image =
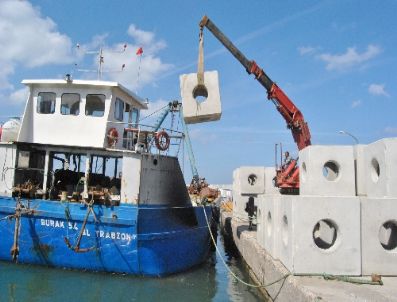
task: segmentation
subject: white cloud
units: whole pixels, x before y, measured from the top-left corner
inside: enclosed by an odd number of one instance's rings
[[[143,120],[147,118],[153,114],[154,118],[157,119],[159,115],[155,114],[156,112],[160,113],[163,108],[168,105],[169,101],[163,100],[164,99],[160,99],[155,101],[150,101],[148,104],[148,110],[145,110],[141,111],[141,115],[140,119]],[[144,124],[146,123],[144,122],[143,122]]]
[[[66,64],[72,62],[71,49],[71,41],[69,37],[58,32],[55,24],[50,18],[41,16],[40,11],[27,1],[4,0],[0,2],[0,60],[10,62],[14,65],[18,63],[31,68],[41,66],[47,64]]]
[[[370,84],[368,88],[368,92],[373,95],[378,96],[384,96],[388,97],[390,96],[389,93],[386,92],[385,88],[385,84],[378,84],[372,83],[374,84]]]
[[[356,100],[352,102],[351,107],[352,109],[353,107],[353,109],[358,107],[361,106],[362,102],[361,100]]]
[[[397,127],[387,127],[383,130],[387,133],[393,135],[397,135]]]
[[[11,93],[9,97],[10,102],[17,105],[26,103],[27,98],[29,93],[29,91],[27,87],[25,87]]]
[[[148,84],[153,84],[158,76],[171,68],[172,64],[163,63],[161,59],[158,55],[159,51],[166,47],[166,43],[162,40],[157,40],[154,33],[139,29],[133,24],[128,27],[127,33],[135,40],[128,44],[124,52],[122,52],[125,43],[118,43],[111,45],[106,45],[106,35],[97,36],[88,44],[84,45],[80,45],[81,52],[94,49],[100,46],[104,49],[103,55],[104,57],[103,72],[104,70],[103,78],[113,80],[121,83],[127,87],[135,91],[140,88]],[[93,58],[92,65],[90,69],[95,70],[97,67],[97,58]],[[136,55],[136,52],[139,47],[143,47],[143,56]],[[92,73],[88,75],[92,78]],[[123,64],[125,66],[122,71]]]
[[[299,54],[303,56],[303,55],[307,55],[315,53],[317,49],[313,47],[309,46],[300,46],[302,47],[298,47],[298,50]]]
[[[381,50],[379,46],[369,44],[367,50],[361,53],[357,52],[356,48],[352,47],[348,48],[345,53],[333,55],[333,54],[326,53],[318,55],[318,58],[327,63],[326,68],[328,70],[344,70],[361,64],[366,62],[380,54]]]

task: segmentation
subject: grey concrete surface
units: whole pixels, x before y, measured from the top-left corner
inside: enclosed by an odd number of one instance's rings
[[[361,285],[337,281],[324,280],[321,276],[294,276],[290,275],[272,285],[264,287],[266,293],[271,301],[379,301],[397,301],[397,277],[383,277],[384,286],[374,285]],[[273,282],[289,274],[289,272],[280,261],[273,259],[258,243],[256,238],[257,234],[255,230],[249,231],[247,222],[242,220],[232,219],[232,213],[222,212],[221,217],[222,226],[225,232],[230,234],[233,238],[236,245],[242,256],[257,280],[260,284],[265,285]],[[362,279],[368,280],[368,277]]]

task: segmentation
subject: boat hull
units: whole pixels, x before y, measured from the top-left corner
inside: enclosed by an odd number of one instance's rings
[[[150,276],[162,276],[183,271],[201,263],[206,259],[210,248],[210,238],[204,209],[210,222],[212,213],[210,206],[198,207],[135,206],[131,205],[110,206],[96,205],[91,207],[77,203],[42,200],[22,201],[23,206],[20,219],[16,219],[16,199],[3,197],[0,200],[0,260],[12,261],[11,250],[13,246],[18,248],[17,262],[83,270],[111,272]]]

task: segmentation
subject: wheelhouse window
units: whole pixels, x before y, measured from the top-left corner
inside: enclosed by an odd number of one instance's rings
[[[135,127],[136,127],[136,126],[138,122],[139,113],[138,109],[134,108],[131,111],[131,124],[132,122]]]
[[[105,95],[101,94],[88,94],[86,97],[85,115],[90,116],[101,117],[104,115],[105,105],[105,99],[106,99]]]
[[[41,92],[38,94],[37,101],[37,113],[44,114],[53,114],[55,111],[56,98],[56,94],[51,92]]]
[[[124,109],[124,103],[121,99],[117,98],[116,99],[115,103],[114,118],[119,121],[123,121]]]
[[[80,95],[76,93],[66,93],[62,95],[61,100],[61,114],[66,115],[79,115],[80,107]]]

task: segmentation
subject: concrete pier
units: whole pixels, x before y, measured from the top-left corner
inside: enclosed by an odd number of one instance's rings
[[[232,213],[222,211],[221,214],[221,222],[224,232],[232,237],[240,253],[249,267],[252,274],[257,283],[263,286],[264,292],[271,301],[364,301],[397,301],[397,277],[382,277],[383,285],[355,284],[346,282],[331,280],[326,280],[321,276],[292,276],[280,261],[276,260],[263,248],[258,244],[256,229],[248,230],[248,222],[238,219],[232,217]],[[274,282],[276,280],[280,280],[269,286],[264,286]],[[367,277],[357,279],[368,280]]]

